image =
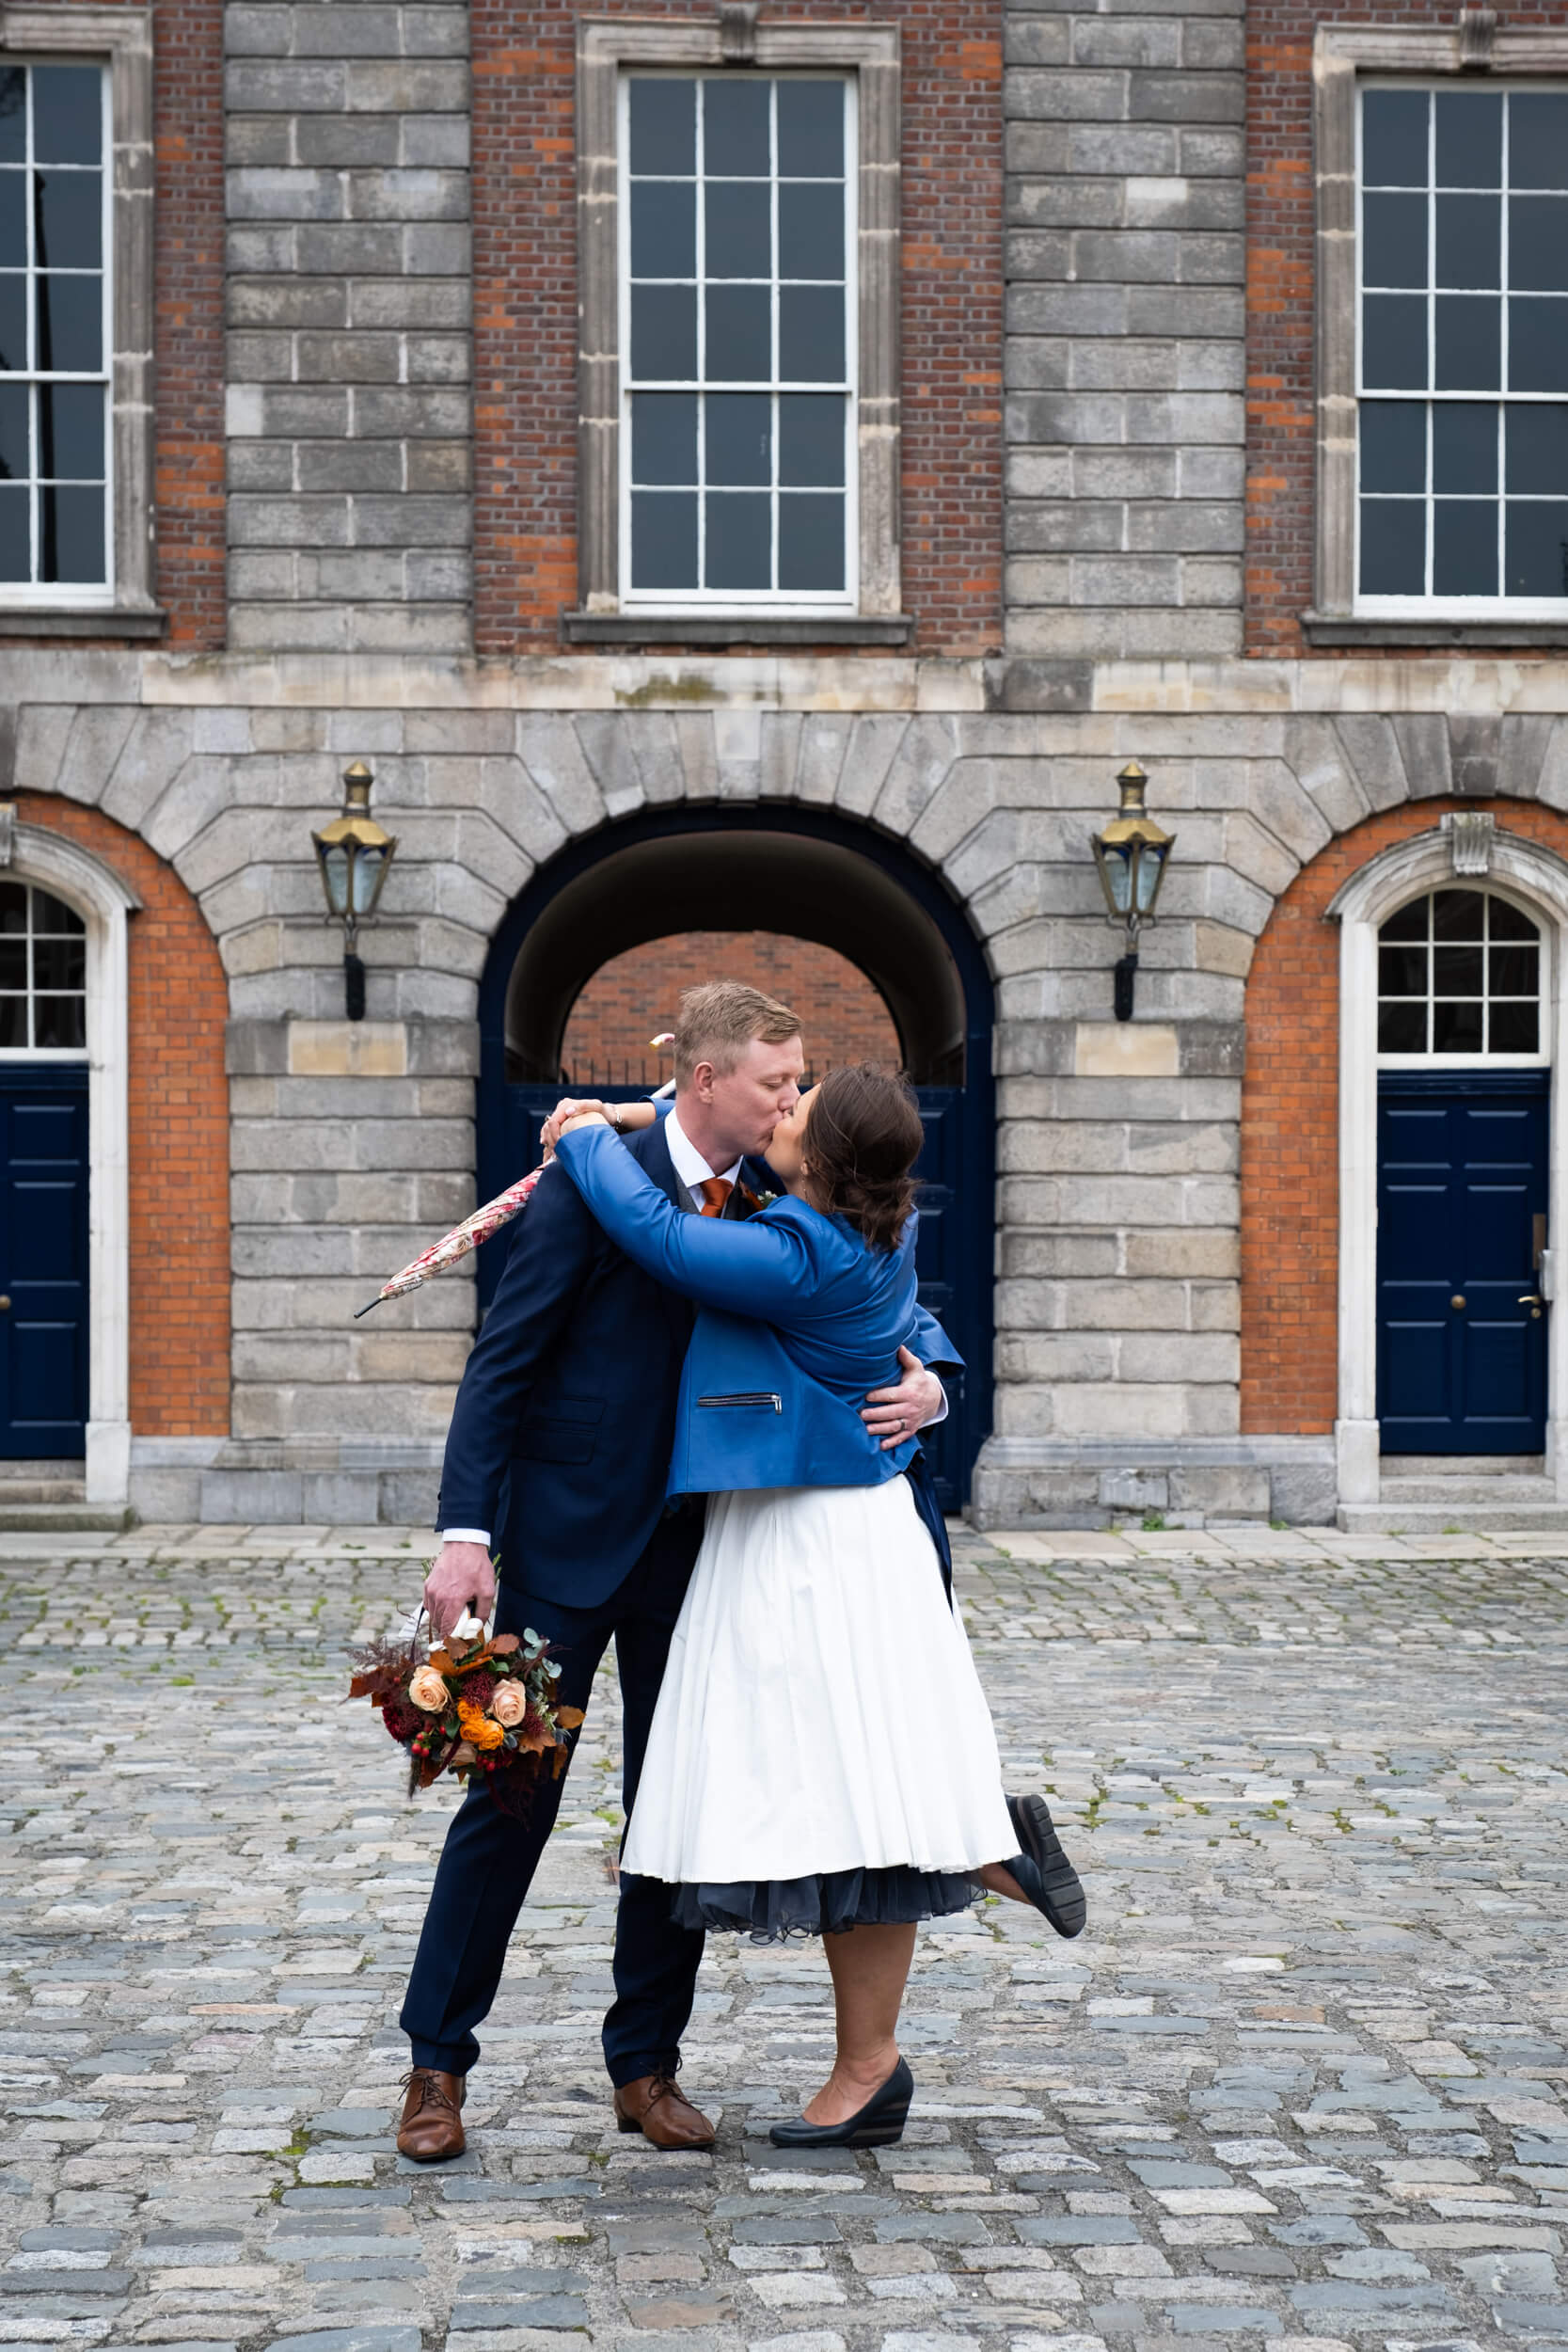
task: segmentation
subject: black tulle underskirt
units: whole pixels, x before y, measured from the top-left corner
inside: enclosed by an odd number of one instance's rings
[[[912,1922],[967,1910],[981,1890],[971,1875],[924,1872],[907,1865],[878,1868],[859,1867],[782,1881],[682,1883],[672,1888],[671,1915],[678,1926],[691,1931],[724,1930],[747,1935],[753,1943],[771,1943],[847,1931],[857,1926]]]

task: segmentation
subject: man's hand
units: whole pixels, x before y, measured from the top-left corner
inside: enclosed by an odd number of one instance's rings
[[[435,1637],[443,1643],[467,1608],[481,1620],[488,1618],[494,1607],[496,1583],[490,1557],[483,1546],[469,1542],[444,1543],[424,1581],[423,1596]]]
[[[871,1391],[861,1417],[870,1431],[881,1440],[881,1451],[895,1448],[942,1411],[945,1392],[940,1380],[906,1347],[899,1347],[898,1359],[903,1377],[897,1386]]]
[[[606,1118],[610,1119],[610,1107],[597,1099],[577,1098],[562,1098],[545,1122],[541,1132],[541,1140],[544,1155],[552,1154],[566,1122],[575,1117],[589,1113],[596,1113]]]

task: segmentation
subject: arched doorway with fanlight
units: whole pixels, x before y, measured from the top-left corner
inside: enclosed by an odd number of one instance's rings
[[[802,1013],[809,1063],[818,1072],[832,1061],[873,1057],[897,1061],[916,1086],[926,1130],[919,1255],[922,1298],[951,1333],[967,1368],[951,1391],[949,1418],[927,1445],[945,1508],[961,1508],[976,1454],[990,1427],[994,1158],[991,984],[981,946],[936,872],[887,835],[831,814],[752,804],[649,812],[583,835],[539,870],[513,904],[494,938],[481,990],[478,1180],[482,1199],[537,1163],[539,1125],[565,1086],[620,1100],[649,1092],[670,1070],[647,1041],[672,1018],[675,986],[729,973],[771,989]],[[476,1261],[482,1314],[504,1264],[504,1234]]]

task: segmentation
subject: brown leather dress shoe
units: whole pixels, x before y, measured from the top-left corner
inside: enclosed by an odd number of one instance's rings
[[[715,2127],[688,2101],[672,2077],[656,2073],[616,2089],[614,2105],[619,2129],[624,2133],[641,2130],[656,2147],[667,2151],[709,2149],[715,2142]]]
[[[460,2112],[465,2094],[466,2077],[434,2069],[415,2067],[403,2080],[406,2096],[396,2141],[399,2152],[413,2161],[424,2163],[443,2161],[462,2154],[467,2145]]]

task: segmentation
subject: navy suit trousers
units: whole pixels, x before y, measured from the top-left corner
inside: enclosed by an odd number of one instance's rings
[[[415,2063],[466,2075],[481,2055],[476,2030],[494,2003],[512,1933],[558,1810],[565,1778],[541,1784],[526,1820],[503,1815],[483,1788],[471,1790],[451,1819],[401,2016]],[[703,1503],[701,1498],[659,1520],[638,1564],[612,1595],[592,1608],[571,1608],[501,1581],[496,1629],[521,1634],[530,1626],[549,1642],[562,1670],[562,1702],[586,1709],[598,1663],[613,1637],[624,1706],[624,1808],[630,1818],[673,1631],[702,1537]],[[612,1970],[616,1994],[602,2029],[607,2068],[616,2087],[678,2067],[680,2040],[690,2014],[705,1938],[676,1927],[670,1917],[669,1889],[657,1881],[622,1876]]]

